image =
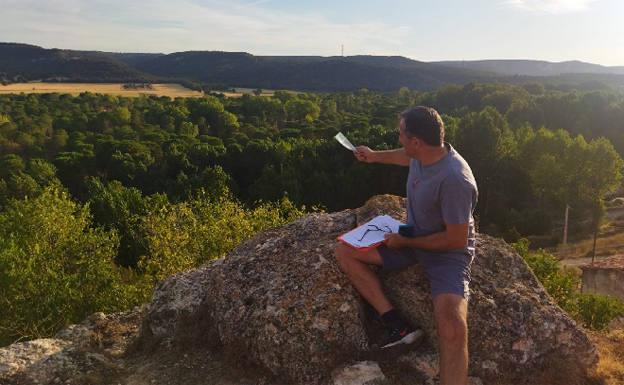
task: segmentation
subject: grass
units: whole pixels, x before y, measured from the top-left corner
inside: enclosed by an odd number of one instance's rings
[[[577,243],[565,245],[567,246],[560,245],[554,253],[559,259],[575,259],[587,257],[591,257],[591,253],[593,246],[593,240],[589,239]],[[624,233],[620,233],[602,238],[598,237],[596,245],[596,256],[609,256],[617,254],[620,251],[624,251]]]
[[[167,96],[172,98],[179,97],[201,97],[204,93],[186,88],[178,84],[152,84],[152,89],[124,89],[122,83],[55,83],[33,82],[31,83],[17,83],[4,86],[0,84],[0,94],[40,93],[65,93],[77,95],[83,92],[87,92],[116,95],[119,96],[136,97],[142,95],[146,95]]]
[[[619,385],[624,384],[624,329],[618,329],[600,333],[595,332],[590,334],[592,341],[596,344],[600,358],[597,366],[595,375],[598,379],[602,380],[605,385]]]

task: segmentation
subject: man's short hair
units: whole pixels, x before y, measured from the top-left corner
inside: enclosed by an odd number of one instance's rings
[[[419,138],[429,145],[434,146],[441,146],[444,140],[444,124],[438,112],[433,108],[422,106],[418,106],[402,112],[399,117],[404,120],[406,133],[410,136],[414,136]]]

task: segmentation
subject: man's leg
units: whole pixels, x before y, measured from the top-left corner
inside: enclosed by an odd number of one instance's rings
[[[467,324],[467,301],[459,295],[455,294],[439,294],[434,299],[434,315],[436,322],[439,340],[440,362],[440,375],[441,385],[467,385],[468,361],[468,350],[467,341],[468,337]]]
[[[379,252],[375,249],[363,252],[359,251],[340,243],[335,250],[335,255],[341,269],[348,277],[352,284],[364,299],[375,308],[380,315],[392,310],[393,306],[383,292],[381,281],[375,272],[371,270],[370,265],[382,266],[383,262]]]

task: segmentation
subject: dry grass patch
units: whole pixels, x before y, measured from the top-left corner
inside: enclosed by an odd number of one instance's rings
[[[590,337],[597,347],[600,359],[596,369],[596,377],[601,380],[606,385],[620,385],[624,384],[624,329],[619,329],[600,333],[596,332],[590,333]]]
[[[41,93],[65,93],[75,95],[85,92],[116,95],[118,96],[135,97],[143,95],[167,96],[172,98],[179,97],[199,97],[204,96],[202,92],[192,90],[177,84],[152,84],[150,88],[131,88],[125,89],[123,83],[53,83],[33,82],[31,83],[17,83],[4,86],[0,84],[0,94]]]
[[[241,97],[246,94],[255,95],[254,89],[248,88],[235,88],[234,91],[236,92],[228,91],[213,91],[213,92],[222,94],[228,98],[237,98]],[[268,90],[262,89],[260,96],[269,97],[273,97],[275,92],[274,90]]]
[[[560,245],[553,253],[560,259],[573,259],[582,258],[590,256],[593,246],[593,238],[575,243],[566,245],[567,246]],[[624,233],[617,233],[597,239],[596,246],[596,256],[610,256],[624,252]]]

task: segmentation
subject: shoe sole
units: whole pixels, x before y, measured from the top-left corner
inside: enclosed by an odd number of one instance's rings
[[[398,345],[403,344],[411,344],[415,342],[421,338],[424,334],[425,333],[421,330],[416,330],[408,334],[401,339],[397,341],[387,344],[381,347],[381,349],[387,348]]]

